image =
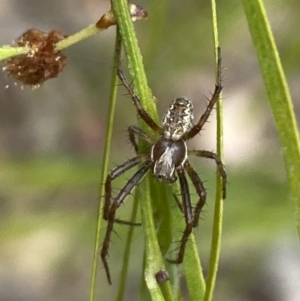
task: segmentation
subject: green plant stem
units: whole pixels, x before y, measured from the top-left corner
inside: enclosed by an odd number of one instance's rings
[[[288,180],[292,196],[296,203],[297,207],[297,221],[298,235],[300,240],[300,149],[300,142],[298,129],[291,98],[279,56],[263,3],[261,0],[243,0],[243,4],[252,38],[258,58],[265,86],[279,136]]]
[[[55,51],[61,51],[71,46],[100,32],[104,30],[103,28],[100,29],[96,27],[96,24],[92,24],[76,33],[67,37],[56,44]]]
[[[29,48],[25,47],[20,47],[6,46],[2,46],[0,49],[0,62],[4,60],[6,60],[10,58],[18,55],[25,54],[29,51]]]
[[[91,36],[96,34],[105,29],[101,28],[101,29],[97,28],[95,24],[91,25],[72,35],[71,35],[57,43],[56,46],[55,51],[61,51],[81,41],[90,37]],[[5,46],[0,48],[0,61],[2,61],[15,56],[28,53],[29,50],[30,52],[30,47],[15,47]]]
[[[134,229],[135,228],[134,226],[130,226],[128,231],[125,250],[123,258],[123,262],[119,284],[118,292],[117,294],[116,301],[121,301],[124,299],[124,295],[127,276],[129,263],[131,248],[132,241]],[[131,216],[130,221],[133,223],[135,223],[138,210],[139,206],[139,204],[137,200],[135,200],[133,207]]]
[[[115,111],[117,94],[118,80],[117,73],[117,69],[113,68],[111,83],[110,104],[106,129],[105,147],[103,156],[101,177],[100,178],[100,192],[99,203],[97,224],[95,244],[94,248],[94,252],[92,272],[90,292],[89,300],[92,301],[95,299],[95,294],[97,275],[98,263],[99,259],[100,239],[100,235],[102,220],[102,210],[103,204],[102,197],[105,193],[104,188],[104,181],[107,175],[108,170],[109,156],[111,150],[111,146],[113,127]],[[118,65],[117,64],[117,58],[121,44],[121,39],[117,29],[114,55],[114,66]]]
[[[123,40],[124,49],[126,54],[130,74],[134,79],[134,86],[144,108],[154,120],[158,120],[157,110],[150,90],[148,86],[147,80],[143,65],[142,56],[139,49],[137,40],[132,20],[131,20],[128,9],[128,3],[124,0],[112,0],[112,8],[116,17]],[[140,122],[142,127],[149,131],[143,122]]]
[[[102,31],[115,24],[115,19],[113,14],[111,11],[107,11],[102,17],[103,22],[98,25],[104,27],[98,27],[95,23],[90,25],[76,33],[71,35],[60,41],[56,45],[55,50],[56,52],[61,51],[69,47],[90,37]],[[0,48],[0,61],[22,54],[26,54],[30,51],[30,47],[18,47],[4,46]],[[136,20],[139,20],[145,17],[135,18],[136,17],[133,13],[132,17]]]
[[[221,236],[222,232],[223,212],[222,187],[222,179],[219,173],[217,173],[216,183],[216,191],[215,202],[214,217],[213,230],[211,244],[210,260],[209,265],[208,273],[206,290],[204,300],[207,301],[211,301],[212,299],[215,286],[219,262],[221,246]],[[217,114],[216,118],[217,124],[217,153],[219,157],[223,162],[223,122],[222,107],[222,103],[219,98],[217,102]],[[215,73],[216,81],[218,78],[218,73],[219,43],[218,32],[217,13],[217,9],[215,0],[211,0],[212,11],[213,31],[214,40],[215,58],[215,64],[216,68]]]

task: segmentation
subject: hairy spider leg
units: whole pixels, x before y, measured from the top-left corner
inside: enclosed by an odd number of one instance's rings
[[[131,86],[126,78],[124,73],[118,67],[118,69],[117,73],[119,78],[127,90],[131,97],[139,115],[145,122],[150,128],[161,135],[163,135],[164,131],[163,130],[142,107],[140,101],[140,100],[133,90]]]
[[[109,211],[111,197],[111,184],[112,180],[113,180],[129,169],[146,160],[150,157],[145,155],[141,155],[134,158],[133,158],[112,170],[108,175],[105,184],[105,200],[103,212],[103,219],[108,220]],[[129,221],[126,221],[118,219],[114,219],[114,223],[115,222],[122,224],[133,226],[139,226],[142,224],[140,223],[133,223]]]
[[[106,273],[109,284],[112,284],[110,272],[107,259],[108,252],[110,241],[110,239],[114,224],[116,211],[123,202],[126,197],[130,194],[133,189],[142,179],[151,167],[152,163],[149,159],[149,156],[142,155],[144,156],[138,156],[130,160],[118,167],[113,170],[108,176],[105,185],[105,192],[106,190],[105,199],[105,218],[108,222],[106,232],[101,250],[101,256],[102,260]],[[123,173],[127,170],[133,167],[139,163],[143,162],[145,161],[144,165],[131,177],[127,183],[121,190],[117,196],[113,200],[109,208],[111,196],[111,181]]]
[[[195,207],[193,217],[193,227],[197,227],[198,225],[200,214],[202,209],[206,202],[206,194],[207,196],[206,190],[203,184],[203,183],[197,173],[188,161],[186,161],[184,166],[194,186],[199,197],[199,199]]]
[[[188,151],[188,154],[193,156],[202,157],[215,160],[215,162],[217,165],[217,167],[222,178],[222,198],[225,199],[226,197],[226,191],[227,175],[225,169],[225,167],[218,155],[213,152],[204,150],[190,150],[192,151]]]
[[[219,98],[221,92],[223,87],[222,88],[221,79],[221,52],[220,48],[218,48],[218,52],[217,71],[217,81],[215,85],[215,89],[205,111],[202,115],[197,123],[185,134],[181,137],[185,140],[191,139],[192,138],[199,133],[208,119],[215,104]]]
[[[182,201],[182,206],[184,214],[186,226],[181,239],[179,247],[179,251],[176,259],[172,260],[168,259],[169,263],[175,263],[177,264],[182,263],[184,255],[186,244],[190,235],[192,231],[193,225],[193,210],[191,202],[188,183],[185,174],[184,167],[180,166],[176,169],[179,178],[181,191]]]
[[[140,155],[131,159],[119,166],[118,166],[112,170],[110,172],[107,176],[105,184],[105,200],[103,212],[103,218],[108,221],[109,206],[110,208],[111,200],[111,184],[112,180],[113,180],[122,174],[126,171],[132,168],[140,163],[145,162],[148,158],[149,160],[149,155]]]
[[[129,137],[130,141],[134,148],[136,153],[138,153],[138,143],[135,138],[137,136],[143,139],[149,143],[149,144],[153,144],[155,141],[145,132],[141,129],[134,125],[132,125],[128,127],[128,129]]]

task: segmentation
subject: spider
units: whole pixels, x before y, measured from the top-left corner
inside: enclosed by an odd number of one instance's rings
[[[111,285],[111,277],[107,259],[108,252],[112,230],[115,222],[131,225],[138,225],[128,222],[115,219],[116,211],[135,187],[136,187],[150,169],[153,175],[156,180],[168,183],[172,183],[177,180],[176,173],[179,179],[181,193],[182,203],[180,207],[183,212],[186,225],[179,246],[177,258],[173,260],[168,260],[169,262],[179,264],[183,261],[186,244],[194,226],[197,227],[201,211],[206,201],[206,191],[202,181],[189,162],[188,157],[193,156],[208,158],[214,160],[222,178],[222,195],[224,200],[226,196],[226,181],[227,177],[224,166],[218,155],[210,151],[202,150],[187,150],[187,140],[193,138],[200,132],[207,120],[219,96],[222,89],[221,80],[221,61],[220,48],[218,48],[218,68],[217,79],[214,92],[204,112],[195,125],[193,122],[193,104],[188,98],[184,97],[176,98],[171,105],[164,116],[162,122],[162,126],[159,126],[143,108],[138,97],[135,93],[119,66],[117,73],[119,78],[129,93],[132,99],[138,114],[152,130],[161,136],[155,141],[145,132],[141,129],[135,126],[130,126],[128,129],[130,139],[137,153],[138,147],[135,137],[137,136],[147,141],[151,146],[151,151],[146,154],[138,155],[110,171],[106,179],[105,186],[105,198],[103,216],[108,222],[106,232],[101,251],[101,256],[106,273],[108,281]],[[128,170],[139,164],[141,164],[141,166],[120,191],[116,197],[112,198],[112,190],[111,185],[112,181]],[[187,173],[197,192],[199,199],[194,208],[192,207],[188,183],[185,173]]]

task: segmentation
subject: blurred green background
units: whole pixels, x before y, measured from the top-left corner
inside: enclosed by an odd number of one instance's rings
[[[33,92],[28,86],[23,90],[4,74],[0,76],[0,300],[86,300],[88,295],[98,206],[101,164],[107,114],[115,29],[111,28],[104,32],[67,50],[68,65],[58,78],[49,81]],[[293,301],[300,300],[300,260],[295,215],[295,205],[289,196],[279,143],[240,0],[218,1],[219,32],[223,59],[224,97],[224,139],[225,159],[228,175],[228,197],[225,203],[223,242],[219,273],[214,300]],[[136,1],[149,12],[149,20],[135,23],[150,86],[158,101],[160,117],[174,98],[184,95],[193,100],[197,117],[206,106],[205,96],[209,96],[214,87],[214,61],[210,1],[155,1]],[[0,36],[2,45],[9,44],[30,27],[46,31],[53,28],[62,30],[66,34],[71,34],[96,21],[109,9],[109,1],[79,0],[52,1],[28,0],[0,0]],[[269,0],[265,3],[289,85],[299,122],[299,72],[300,50],[298,1]],[[192,161],[208,189],[208,202],[199,227],[195,232],[203,267],[207,269],[211,232],[215,182],[215,163],[197,159]],[[111,168],[130,158],[134,153],[128,141],[126,130],[129,125],[136,123],[136,113],[129,99],[123,96],[125,92],[121,86],[117,107],[111,158]],[[115,285],[108,286],[103,268],[99,267],[98,294],[99,300],[111,300],[115,294],[127,229],[117,225],[109,258]],[[143,248],[142,229],[136,229],[133,246],[135,258],[130,264],[130,278],[125,300],[136,300],[140,285]],[[215,119],[213,114],[201,135],[189,143],[190,148],[215,150]],[[130,198],[118,213],[124,218],[132,208]],[[113,183],[116,191],[127,181],[130,172]]]

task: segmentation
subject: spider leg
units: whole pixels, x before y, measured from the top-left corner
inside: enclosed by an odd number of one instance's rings
[[[200,214],[202,209],[206,202],[206,190],[203,184],[203,183],[197,173],[192,167],[188,161],[186,161],[184,166],[199,196],[199,201],[198,201],[194,210],[193,225],[193,227],[197,227],[198,225]]]
[[[178,263],[176,264],[182,263],[184,255],[186,244],[190,235],[192,231],[193,225],[193,211],[190,196],[188,184],[185,174],[184,168],[181,166],[177,168],[177,173],[179,178],[181,190],[182,201],[182,205],[186,224],[179,247],[179,252],[176,259],[174,260],[167,260],[171,263]]]
[[[217,71],[217,81],[215,85],[215,89],[205,111],[202,115],[199,120],[183,137],[184,141],[192,138],[200,132],[207,120],[215,104],[219,98],[222,89],[221,78],[221,50],[222,49],[218,48],[218,52]]]
[[[155,141],[145,132],[141,129],[136,126],[132,125],[133,126],[129,126],[128,129],[129,137],[130,141],[134,148],[136,153],[138,153],[138,143],[135,138],[137,136],[143,139],[149,143],[149,144],[153,144]]]
[[[117,73],[119,78],[127,90],[131,97],[139,115],[146,123],[153,130],[161,135],[163,135],[163,129],[159,126],[157,124],[151,117],[142,107],[140,101],[140,100],[136,94],[128,81],[125,76],[125,75],[119,67]]]
[[[105,184],[105,197],[103,213],[103,218],[108,221],[108,217],[111,203],[111,192],[112,194],[111,182],[116,178],[128,170],[132,168],[142,162],[144,162],[149,159],[149,155],[139,155],[118,166],[111,171],[107,176]],[[120,220],[114,220],[120,223],[125,224],[132,225],[132,223]]]
[[[106,273],[109,284],[112,284],[110,272],[108,264],[107,258],[111,235],[113,227],[115,220],[115,215],[116,211],[133,189],[142,179],[151,167],[152,162],[148,159],[143,166],[132,176],[113,201],[110,207],[105,211],[107,221],[108,221],[106,232],[100,253],[101,257]],[[111,190],[110,183],[112,179],[116,177],[122,173],[127,169],[141,162],[146,156],[138,156],[133,159],[128,161],[126,166],[126,162],[122,167],[119,167],[113,170],[108,177],[105,185],[106,191],[106,201],[108,195],[110,200]],[[129,161],[134,161],[129,163]]]
[[[226,191],[227,175],[225,169],[225,167],[218,155],[210,151],[202,150],[193,150],[188,152],[189,156],[190,155],[201,157],[205,157],[206,158],[215,160],[218,169],[222,178],[222,196],[224,200],[226,197]]]
[[[111,201],[111,191],[112,193],[111,184],[112,180],[113,180],[128,170],[132,168],[142,162],[148,159],[148,156],[143,155],[139,155],[118,166],[112,170],[110,172],[107,176],[105,184],[105,200],[103,212],[103,216],[106,221],[108,218],[108,213]]]

